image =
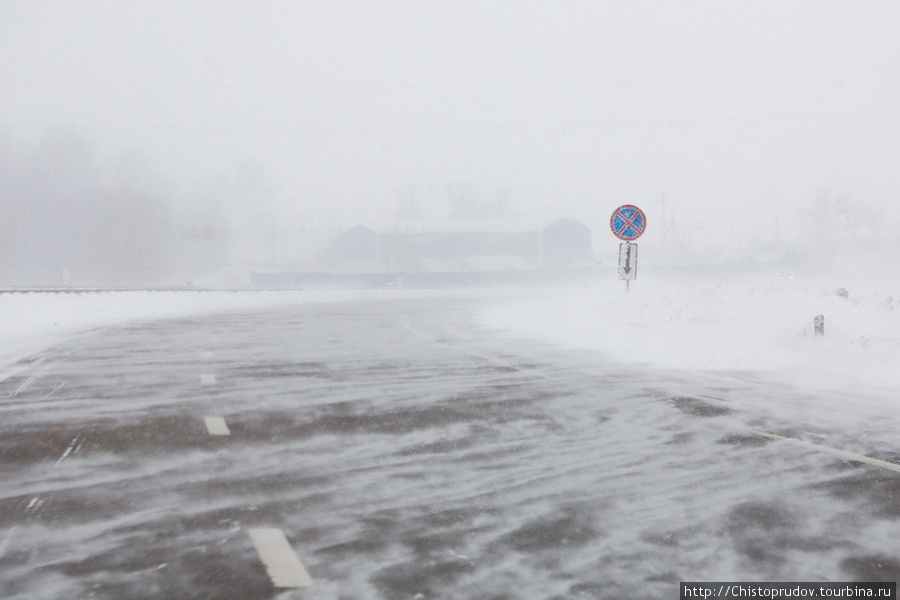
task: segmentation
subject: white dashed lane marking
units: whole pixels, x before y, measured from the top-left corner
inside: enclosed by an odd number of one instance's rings
[[[57,460],[54,466],[55,467],[57,466],[63,461],[71,454],[78,452],[82,445],[75,446],[78,441],[77,435],[73,440],[69,446],[64,452],[61,457]]]
[[[313,583],[309,574],[300,560],[294,552],[282,531],[276,528],[257,528],[247,530],[275,588],[301,588],[312,587]]]
[[[216,378],[214,374],[200,374],[200,381],[202,385],[214,385],[216,382]]]
[[[0,559],[5,555],[16,530],[18,526],[12,526],[0,542]]]
[[[207,416],[205,418],[205,422],[209,435],[218,436],[226,436],[230,435],[230,431],[223,417]]]

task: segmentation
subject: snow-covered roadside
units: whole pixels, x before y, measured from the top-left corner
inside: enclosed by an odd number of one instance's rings
[[[776,372],[793,380],[836,389],[871,385],[893,389],[900,405],[900,282],[896,278],[866,279],[847,281],[808,281],[746,276],[726,278],[645,278],[633,283],[628,294],[624,283],[613,280],[576,289],[570,288],[554,296],[493,305],[480,316],[483,324],[518,336],[551,341],[571,348],[597,350],[617,361],[675,369]],[[825,336],[814,336],[813,318],[821,313],[825,318]],[[847,297],[838,294],[839,285],[847,290]]]

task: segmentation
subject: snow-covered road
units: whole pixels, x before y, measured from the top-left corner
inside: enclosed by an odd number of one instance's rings
[[[863,456],[898,464],[897,425],[873,408],[841,422],[821,417],[822,402],[886,406],[895,400],[886,386],[815,392],[775,374],[654,368],[617,362],[600,353],[504,336],[483,325],[490,303],[474,298],[433,297],[331,302],[114,325],[70,338],[19,361],[0,384],[0,596],[7,598],[432,598],[670,598],[683,580],[898,580],[900,472],[862,461]],[[281,530],[312,577],[313,588],[276,590],[248,532],[262,528]],[[210,435],[209,418],[222,419],[230,435]]]

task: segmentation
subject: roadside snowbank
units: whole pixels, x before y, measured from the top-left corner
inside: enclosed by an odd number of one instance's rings
[[[481,315],[482,324],[519,336],[552,341],[571,348],[600,351],[615,360],[665,368],[736,371],[774,371],[829,387],[859,384],[891,387],[900,393],[900,280],[885,278],[835,282],[768,279],[761,276],[714,279],[659,278],[634,281],[628,294],[624,282],[615,281],[568,289],[554,296],[492,306]],[[825,318],[825,336],[814,336],[813,318],[821,313]],[[838,294],[839,286],[847,290],[847,297]]]

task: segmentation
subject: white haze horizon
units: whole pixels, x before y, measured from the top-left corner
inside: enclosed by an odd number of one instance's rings
[[[89,1],[76,4],[0,0],[0,286],[45,283],[65,269],[90,282],[155,284],[196,280],[235,265],[258,267],[309,262],[337,234],[356,225],[392,232],[402,221],[437,230],[452,217],[451,202],[465,201],[475,215],[544,226],[559,218],[575,218],[592,229],[594,257],[614,256],[616,241],[608,231],[609,214],[620,204],[638,204],[649,216],[641,260],[710,262],[820,247],[837,239],[895,249],[900,229],[900,11],[893,1],[716,3],[464,2],[141,2]],[[895,272],[897,255],[876,256]]]

